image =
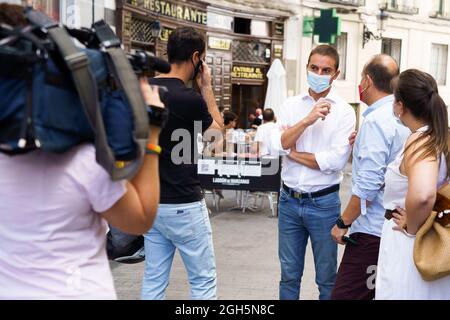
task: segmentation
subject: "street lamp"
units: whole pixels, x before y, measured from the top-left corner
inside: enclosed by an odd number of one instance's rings
[[[152,22],[150,27],[151,29],[151,35],[153,39],[158,39],[161,33],[161,25],[159,20],[156,20]]]
[[[371,40],[380,40],[382,39],[382,35],[385,30],[384,28],[385,22],[389,17],[389,15],[385,12],[387,9],[387,4],[385,1],[382,5],[381,3],[379,7],[380,12],[377,15],[378,31],[377,29],[378,33],[376,36],[373,32],[370,31],[368,27],[364,24],[363,37],[363,48],[365,47],[366,43],[367,43]]]

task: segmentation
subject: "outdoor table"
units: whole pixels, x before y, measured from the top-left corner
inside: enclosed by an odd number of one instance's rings
[[[281,157],[273,157],[269,156],[257,157],[252,154],[237,155],[224,157],[212,157],[204,156],[198,160],[198,175],[202,189],[236,190],[241,192],[241,195],[237,197],[237,207],[231,209],[243,209],[244,203],[244,193],[241,191],[259,192],[276,192],[278,197],[281,185]]]

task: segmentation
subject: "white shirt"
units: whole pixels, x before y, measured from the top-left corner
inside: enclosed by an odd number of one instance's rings
[[[274,151],[272,149],[272,137],[279,129],[278,125],[276,123],[272,122],[267,122],[269,123],[265,123],[258,127],[255,137],[255,141],[260,143],[259,146],[260,155],[272,155]]]
[[[333,88],[325,99],[331,103],[331,108],[330,113],[324,121],[320,119],[306,129],[297,141],[296,146],[296,151],[311,153],[315,154],[316,160],[321,170],[311,169],[292,160],[286,156],[283,161],[283,166],[281,175],[284,182],[287,186],[299,192],[313,192],[338,184],[342,181],[343,176],[342,172],[349,158],[351,151],[348,139],[351,134],[355,129],[356,119],[355,113],[352,107],[336,94]],[[293,126],[309,114],[316,102],[308,93],[289,98],[280,110],[279,125],[281,131]],[[281,137],[277,137],[278,147],[282,151],[281,142]]]
[[[0,300],[5,299],[116,299],[116,294],[105,248],[106,244],[106,223],[98,212],[104,212],[122,197],[126,191],[124,182],[113,182],[107,173],[95,160],[95,148],[91,145],[82,145],[63,154],[51,154],[38,151],[12,157],[0,154],[0,244]]]

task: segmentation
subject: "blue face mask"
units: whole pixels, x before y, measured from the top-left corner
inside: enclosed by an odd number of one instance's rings
[[[318,94],[319,94],[325,91],[331,87],[330,83],[332,76],[330,75],[318,75],[313,72],[309,71],[308,72],[307,81],[312,91],[313,91]]]

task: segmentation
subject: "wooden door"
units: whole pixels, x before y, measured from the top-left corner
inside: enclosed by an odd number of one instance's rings
[[[206,62],[211,70],[213,86],[214,93],[217,104],[220,110],[229,109],[231,110],[232,88],[231,80],[232,58],[231,53],[218,51],[208,51],[206,57]]]

